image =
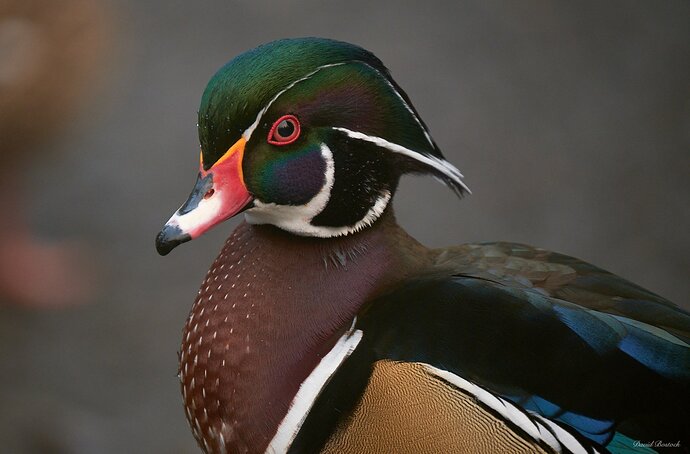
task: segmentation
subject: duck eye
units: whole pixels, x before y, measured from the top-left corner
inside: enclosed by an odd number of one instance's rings
[[[281,117],[274,123],[269,132],[268,137],[268,143],[275,145],[286,145],[295,141],[299,137],[300,131],[300,124],[297,118],[292,115],[286,115]]]

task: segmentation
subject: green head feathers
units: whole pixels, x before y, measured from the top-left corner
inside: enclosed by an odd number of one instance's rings
[[[165,255],[177,245],[199,236],[212,227],[241,212],[249,223],[270,224],[296,235],[328,237],[352,234],[371,225],[389,208],[401,174],[413,172],[430,174],[444,182],[459,194],[467,191],[459,171],[445,160],[408,98],[376,56],[357,46],[328,39],[302,38],[281,40],[266,44],[234,58],[215,74],[204,91],[199,112],[198,128],[202,152],[202,167],[191,195],[160,232],[156,241],[159,252]]]
[[[213,76],[202,97],[198,122],[204,170],[210,170],[241,137],[246,141],[241,162],[243,181],[253,200],[253,206],[245,214],[250,223],[271,223],[294,233],[319,236],[330,236],[346,234],[370,225],[386,209],[394,193],[401,175],[408,172],[429,173],[446,183],[459,194],[466,190],[458,170],[445,160],[407,96],[395,82],[381,61],[370,52],[351,44],[321,38],[300,38],[271,42],[234,58]],[[273,140],[277,130],[287,136]]]
[[[325,65],[350,61],[361,61],[387,75],[388,72],[379,59],[369,52],[359,47],[347,43],[326,39],[312,38],[284,39],[268,43],[237,56],[217,71],[208,84],[202,96],[198,121],[200,142],[206,167],[210,167],[253,123],[261,109],[265,107],[273,97],[298,79]]]

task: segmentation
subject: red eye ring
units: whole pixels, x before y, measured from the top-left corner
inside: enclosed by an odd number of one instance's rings
[[[293,115],[284,115],[275,121],[268,134],[267,140],[269,144],[281,146],[289,144],[295,141],[299,137],[301,130],[299,120]]]

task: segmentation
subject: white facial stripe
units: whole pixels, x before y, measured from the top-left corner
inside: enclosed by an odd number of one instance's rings
[[[566,452],[585,454],[589,451],[571,434],[556,423],[536,413],[523,410],[508,400],[493,394],[487,390],[453,373],[422,363],[430,374],[440,378],[475,397],[478,401],[490,408],[509,421],[521,428],[525,433],[538,442],[543,442],[559,453]]]
[[[324,185],[317,195],[306,204],[301,206],[281,205],[255,200],[253,208],[245,212],[245,219],[251,224],[271,224],[296,234],[308,236],[325,237],[341,236],[356,232],[372,224],[384,211],[392,196],[389,190],[382,191],[375,203],[360,221],[351,226],[328,227],[311,225],[313,218],[323,211],[330,198],[334,180],[333,152],[323,143],[321,150],[327,165]],[[469,189],[462,181],[462,174],[452,165],[446,161],[432,156],[427,156],[375,136],[370,136],[344,128],[334,127],[353,138],[368,141],[391,151],[405,155],[423,163],[437,170],[470,193]],[[242,133],[243,138],[248,142],[266,112],[279,97],[299,83],[309,79],[323,69],[353,63],[353,60],[321,66],[298,79],[276,94],[258,114],[253,124]],[[402,96],[383,75],[386,82],[403,103],[423,131],[429,144],[433,146],[433,141],[415,113]],[[372,67],[364,62],[357,62],[368,66]]]
[[[248,142],[255,129],[256,129],[263,116],[273,103],[284,93],[294,87],[298,83],[308,79],[323,69],[326,68],[343,65],[350,62],[342,62],[340,63],[327,64],[318,67],[313,71],[298,79],[276,94],[268,103],[264,108],[260,110],[253,124],[243,132],[242,137]]]
[[[412,108],[405,100],[399,91],[395,87],[387,77],[375,68],[368,64],[363,62],[360,63],[370,67],[373,70],[379,73],[383,79],[390,88],[396,95],[408,111],[418,124],[420,128],[423,132],[429,144],[433,147],[435,147],[430,135],[427,130],[424,126],[419,118]]]
[[[332,152],[325,144],[321,144],[321,153],[326,166],[324,184],[319,192],[307,203],[299,206],[289,205],[280,205],[273,203],[265,203],[255,198],[254,207],[245,213],[245,219],[252,224],[272,224],[291,232],[304,235],[312,235],[310,221],[324,209],[330,197],[335,177],[335,170]]]
[[[462,180],[463,176],[458,169],[448,162],[430,155],[425,155],[402,146],[388,141],[379,137],[371,136],[344,128],[340,127],[334,127],[333,129],[343,132],[352,138],[369,142],[386,149],[409,157],[429,166],[437,170],[455,182],[471,194],[470,189],[466,186]]]
[[[332,152],[326,144],[321,144],[321,153],[326,164],[325,181],[320,191],[307,204],[298,206],[288,205],[280,205],[273,203],[264,203],[257,199],[254,202],[254,207],[245,212],[245,219],[252,224],[272,224],[284,230],[300,235],[326,238],[345,235],[356,232],[370,225],[383,213],[391,198],[391,191],[383,191],[380,196],[363,218],[354,225],[334,227],[326,226],[318,226],[311,224],[312,219],[324,210],[331,196],[331,192],[335,179],[335,169]]]
[[[299,390],[292,400],[290,408],[280,424],[273,438],[266,449],[265,453],[282,453],[287,452],[304,422],[319,394],[338,368],[350,355],[361,341],[363,334],[362,330],[354,330],[356,318],[351,327],[337,342],[328,354],[324,357],[300,386]]]
[[[253,124],[243,132],[242,136],[248,141],[265,113],[270,107],[280,96],[300,82],[310,78],[323,69],[353,63],[358,63],[369,67],[373,70],[379,73],[385,82],[396,95],[417,123],[422,130],[429,144],[433,147],[434,144],[428,132],[415,112],[385,75],[381,74],[378,70],[365,62],[357,61],[348,61],[344,62],[323,65],[318,67],[314,70],[301,78],[296,80],[284,89],[277,93],[259,113],[256,118]]]
[[[208,199],[201,199],[198,204],[193,210],[181,215],[179,213],[181,206],[175,213],[165,225],[176,225],[184,232],[192,232],[201,225],[205,225],[217,216],[222,204],[222,198],[217,190],[215,196]]]

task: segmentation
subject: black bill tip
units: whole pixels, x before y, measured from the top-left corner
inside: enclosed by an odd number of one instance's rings
[[[158,234],[156,237],[156,247],[157,251],[160,255],[165,256],[176,247],[181,244],[191,240],[191,236],[187,233],[183,233],[179,227],[174,225],[166,225]]]

